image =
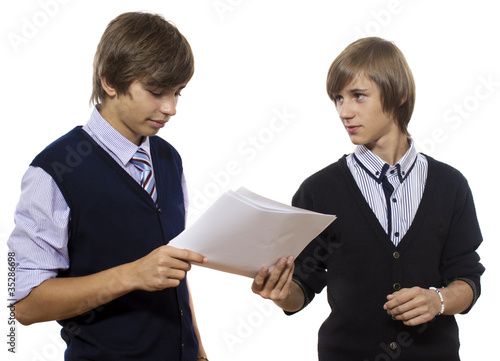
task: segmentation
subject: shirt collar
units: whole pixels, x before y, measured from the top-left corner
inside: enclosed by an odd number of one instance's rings
[[[417,158],[417,153],[414,142],[410,137],[408,140],[410,147],[403,157],[393,166],[389,165],[363,145],[360,145],[355,148],[354,154],[354,158],[370,176],[380,182],[386,171],[388,171],[393,174],[397,172],[400,182],[403,182],[412,170]]]
[[[111,152],[125,165],[126,165],[137,151],[139,147],[145,150],[150,156],[150,146],[149,137],[146,137],[142,144],[139,146],[130,141],[121,134],[106,121],[101,115],[96,107],[95,107],[86,125],[96,139]]]

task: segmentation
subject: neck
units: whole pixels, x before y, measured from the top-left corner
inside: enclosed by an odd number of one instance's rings
[[[368,145],[365,146],[384,161],[390,165],[394,165],[403,157],[410,147],[407,136],[401,133],[400,135],[391,141],[384,144],[377,144],[371,147]]]
[[[98,105],[97,108],[102,117],[116,130],[122,135],[130,141],[138,146],[141,145],[145,137],[136,135],[126,124],[122,119],[126,117],[126,115],[118,109],[112,106],[109,101],[108,102],[104,102]]]

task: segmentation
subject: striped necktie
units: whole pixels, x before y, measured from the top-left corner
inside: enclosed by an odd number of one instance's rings
[[[149,155],[141,148],[139,148],[135,154],[132,158],[131,161],[137,169],[141,171],[141,175],[140,184],[148,193],[157,205],[157,194],[154,175]]]

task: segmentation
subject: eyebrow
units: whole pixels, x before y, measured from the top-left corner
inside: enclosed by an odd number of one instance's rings
[[[178,91],[183,89],[188,85],[186,84],[180,84],[173,86],[162,86],[157,84],[153,84],[143,83],[143,86],[146,87],[151,87],[151,88],[160,90],[165,91],[171,91],[176,90]]]
[[[183,90],[186,86],[186,84],[182,84],[184,85],[179,85],[171,87],[164,87],[163,90],[170,91],[179,91]]]
[[[362,92],[366,92],[370,89],[353,88],[355,89],[348,89],[348,92],[353,93]]]

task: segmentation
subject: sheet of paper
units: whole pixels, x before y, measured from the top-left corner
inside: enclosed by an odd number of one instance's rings
[[[327,226],[335,220],[336,216],[317,213],[286,205],[258,195],[244,188],[240,188],[236,192],[228,191],[213,203],[211,207],[200,216],[193,225],[184,231],[168,244],[172,246],[192,250],[208,257],[208,262],[202,266],[210,268],[253,278],[261,267],[266,266],[272,268],[280,257],[297,256],[309,242],[322,232]]]

